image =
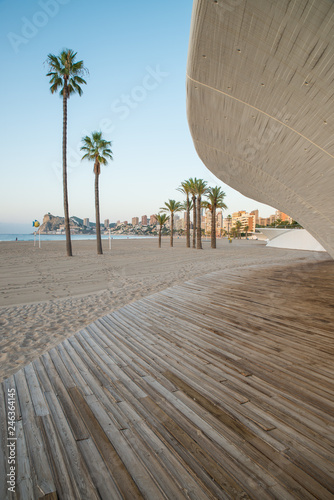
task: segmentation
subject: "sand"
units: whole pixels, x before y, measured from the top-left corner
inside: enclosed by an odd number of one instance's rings
[[[175,239],[174,248],[169,248],[169,239],[164,239],[162,249],[158,249],[157,239],[113,240],[112,251],[108,250],[108,241],[103,241],[103,256],[96,255],[96,241],[73,241],[73,258],[65,257],[65,242],[43,242],[41,250],[30,242],[0,242],[0,381],[5,378],[55,345],[98,318],[130,302],[203,274],[218,270],[255,266],[259,269],[276,265],[286,266],[295,263],[321,261],[330,259],[327,253],[298,251],[269,248],[261,241],[234,240],[231,245],[226,239],[218,240],[216,251],[211,249],[209,241],[203,240],[203,250],[186,249],[184,239]]]

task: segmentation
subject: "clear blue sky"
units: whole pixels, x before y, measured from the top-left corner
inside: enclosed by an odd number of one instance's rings
[[[244,197],[216,179],[198,158],[191,139],[186,118],[185,75],[192,5],[192,0],[171,0],[167,2],[152,0],[105,1],[67,0],[0,0],[1,64],[1,135],[2,141],[0,207],[0,232],[30,232],[32,219],[41,220],[46,212],[63,216],[61,168],[62,128],[62,101],[58,95],[51,95],[44,63],[49,52],[58,55],[63,48],[70,48],[76,51],[89,71],[83,95],[71,97],[68,104],[68,174],[70,214],[95,220],[94,209],[94,179],[91,163],[81,162],[79,149],[81,137],[95,130],[102,130],[106,139],[111,140],[115,160],[104,168],[100,177],[101,218],[113,221],[156,213],[168,198],[182,200],[182,195],[175,190],[182,180],[195,176],[206,179],[210,185],[221,185],[226,193],[227,213],[243,209],[248,210],[259,208],[262,217],[273,213],[273,209]]]

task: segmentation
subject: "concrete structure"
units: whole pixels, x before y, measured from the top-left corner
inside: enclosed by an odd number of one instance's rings
[[[268,247],[292,249],[314,251],[319,251],[324,252],[325,250],[318,242],[313,236],[304,229],[296,229],[292,230],[290,229],[268,228],[261,228],[261,232],[268,241],[267,245]]]
[[[141,219],[141,223],[143,226],[147,226],[148,224],[148,220],[147,215],[143,215]]]
[[[333,97],[334,57],[334,4],[332,0],[294,0],[242,0],[194,0],[187,71],[187,107],[188,119],[196,150],[204,163],[221,180],[247,196],[275,207],[291,216],[310,232],[334,258],[334,104]]]
[[[137,217],[133,217],[132,220],[132,225],[135,226],[139,224],[139,218]]]
[[[104,222],[104,227],[105,229],[109,229],[109,225],[110,223],[109,219],[105,219]]]
[[[90,225],[89,218],[84,218],[83,221],[83,225],[86,227],[90,227]]]

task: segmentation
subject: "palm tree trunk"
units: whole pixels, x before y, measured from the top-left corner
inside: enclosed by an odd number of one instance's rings
[[[66,243],[66,248],[67,256],[72,256],[72,249],[70,232],[69,211],[68,199],[67,178],[67,84],[65,80],[63,92],[63,190],[64,212],[65,225]]]
[[[95,200],[96,222],[96,232],[97,248],[97,252],[99,255],[103,255],[101,238],[100,221],[99,200],[99,175],[97,171],[95,173]]]
[[[161,248],[161,239],[162,229],[160,225],[159,232],[159,248]]]
[[[186,228],[186,247],[189,248],[190,248],[190,213],[189,204],[190,206],[189,196],[187,196],[187,208],[186,223],[187,227]]]
[[[198,196],[197,201],[197,247],[195,248],[199,249],[202,249],[201,232],[201,196]]]
[[[170,234],[170,247],[173,247],[173,231],[174,215],[172,211],[171,213],[171,217],[170,222],[171,220],[170,229],[171,233]]]
[[[194,196],[192,197],[193,205],[193,248],[196,248],[196,196]]]
[[[216,210],[213,206],[212,208],[212,212],[211,229],[211,248],[214,249],[216,248]]]

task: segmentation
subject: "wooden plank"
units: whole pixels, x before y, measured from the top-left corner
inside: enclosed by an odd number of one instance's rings
[[[109,471],[95,445],[92,439],[86,439],[78,442],[78,447],[84,460],[85,460],[88,471],[99,497],[103,500],[122,500],[124,497],[113,480]],[[83,496],[80,498],[86,498],[90,500],[90,496]]]
[[[16,423],[17,439],[17,488],[19,495],[20,500],[30,500],[34,498],[34,488],[32,476],[33,470],[32,472],[29,459],[29,455],[25,439],[23,427],[22,420],[21,420]],[[0,494],[0,498],[3,498]]]
[[[29,455],[31,467],[34,472],[33,478],[34,480],[34,493],[37,498],[52,494],[56,494],[56,489],[51,468],[43,444],[43,440],[40,431],[36,422],[36,416],[23,370],[21,370],[14,375],[22,415],[22,419],[24,434]]]
[[[44,416],[49,414],[49,410],[47,405],[37,377],[33,367],[32,363],[31,363],[25,367],[24,370],[30,394],[36,416]]]
[[[74,387],[69,389],[69,393],[77,409],[80,413],[86,424],[92,438],[105,464],[108,468],[116,484],[122,495],[126,498],[138,499],[143,498],[137,486],[121,460],[115,449],[106,435],[100,424],[93,413],[90,407],[88,406],[78,388]]]
[[[77,487],[73,480],[71,472],[71,467],[55,429],[50,414],[38,417],[37,415],[36,420],[43,439],[44,447],[47,454],[49,463],[52,464],[52,468],[54,483],[55,481],[57,495],[62,499],[67,500],[71,500],[79,497],[79,492]]]
[[[77,443],[69,425],[68,421],[56,396],[53,392],[46,392],[46,397],[52,418],[58,435],[63,447],[63,455],[67,457],[67,461],[69,465],[68,471],[71,476],[71,480],[76,483],[80,498],[88,498],[93,500],[98,499],[98,496],[92,482],[85,464],[79,452]],[[74,408],[70,413],[75,413]],[[77,414],[78,420],[80,418]]]
[[[46,391],[46,397],[50,406],[50,402],[48,398],[48,393],[54,392],[57,396],[59,402],[66,416],[69,425],[76,440],[87,439],[89,436],[88,431],[82,419],[74,410],[72,401],[58,374],[58,373],[54,366],[50,357],[45,354],[38,360],[34,360],[34,365],[38,373],[40,379]],[[49,389],[53,388],[53,391]]]

